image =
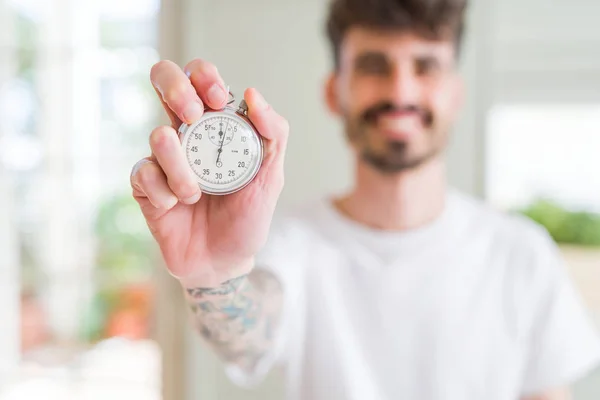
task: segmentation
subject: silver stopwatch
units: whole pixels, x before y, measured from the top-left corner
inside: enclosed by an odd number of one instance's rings
[[[195,175],[199,186],[202,192],[215,195],[225,195],[239,191],[251,182],[259,171],[263,157],[263,145],[261,137],[247,116],[248,108],[246,103],[243,99],[237,108],[230,106],[235,101],[230,93],[231,98],[224,110],[213,110],[207,109],[199,120],[189,125],[184,123],[179,127],[179,137],[188,163]]]

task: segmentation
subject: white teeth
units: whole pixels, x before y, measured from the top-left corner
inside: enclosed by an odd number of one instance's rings
[[[419,122],[417,118],[411,117],[410,118],[404,117],[398,118],[382,118],[381,121],[380,127],[384,129],[395,131],[399,131],[410,132],[414,131],[418,129]]]

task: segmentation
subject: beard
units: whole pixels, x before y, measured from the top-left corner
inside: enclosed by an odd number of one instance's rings
[[[362,160],[381,172],[386,173],[396,173],[417,168],[438,155],[443,150],[445,143],[445,135],[437,134],[435,120],[432,112],[416,106],[398,106],[390,102],[383,102],[369,108],[355,118],[346,115],[345,121],[347,137],[356,147]],[[409,141],[385,139],[377,137],[376,127],[379,116],[388,112],[396,112],[398,111],[416,114],[421,120],[423,126],[426,143],[426,147],[418,152],[413,149]]]

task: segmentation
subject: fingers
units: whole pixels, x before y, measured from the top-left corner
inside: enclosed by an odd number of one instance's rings
[[[272,107],[268,104],[264,98],[256,89],[251,88],[246,90],[244,96],[248,106],[248,116],[259,132],[267,141],[266,145],[269,152],[282,156],[286,148],[289,132],[289,124],[286,119],[276,113]]]
[[[177,129],[181,122],[191,123],[198,120],[202,116],[205,105],[213,109],[221,109],[226,105],[228,94],[223,81],[216,68],[213,64],[199,59],[195,59],[186,65],[183,71],[177,64],[167,60],[161,61],[154,65],[151,70],[151,81],[160,98],[163,105],[173,124]]]
[[[216,110],[224,108],[228,98],[228,93],[225,85],[216,67],[210,63],[200,59],[194,59],[184,67],[184,71],[202,100],[209,107]]]
[[[248,116],[261,135],[265,140],[263,141],[265,154],[262,166],[257,177],[258,182],[266,189],[275,193],[279,193],[283,187],[284,181],[284,163],[285,153],[289,132],[289,125],[286,119],[276,113],[272,107],[268,104],[260,93],[255,89],[247,89],[244,95],[248,108]]]
[[[131,184],[133,189],[136,190],[146,197],[155,208],[169,210],[177,204],[178,200],[169,187],[167,183],[167,179],[161,168],[153,161],[146,159],[141,159],[134,167],[131,174]]]
[[[187,163],[176,132],[172,127],[163,126],[155,129],[151,134],[150,139],[150,146],[154,155],[156,158],[160,167],[166,176],[168,187],[180,201],[186,204],[194,204],[201,198],[201,192],[197,182],[194,177],[191,169]]]
[[[155,129],[150,135],[150,145],[153,151],[153,157],[157,160],[147,158],[140,160],[133,168],[131,174],[131,183],[135,197],[146,197],[151,204],[158,209],[170,210],[180,201],[186,204],[194,204],[200,199],[201,193],[198,185],[194,178],[191,170],[187,164],[176,133],[172,127],[163,126]]]
[[[180,121],[190,124],[197,120],[202,116],[204,109],[203,104],[191,82],[183,71],[174,63],[170,61],[161,61],[152,67],[150,75],[152,84],[159,95],[163,106],[169,115],[174,126],[178,126]]]
[[[176,131],[183,122],[190,124],[198,120],[204,112],[204,105],[212,109],[222,109],[226,104],[229,96],[222,79],[214,65],[199,59],[195,59],[186,65],[183,71],[172,61],[161,61],[153,66],[151,72],[151,80],[172,123],[172,127],[161,127],[154,130],[151,135],[150,142],[152,152],[165,176],[167,185],[173,194],[183,203],[192,204],[199,200],[201,192],[192,171],[187,162]],[[264,139],[265,154],[261,176],[266,184],[282,180],[284,155],[289,131],[289,124],[283,117],[276,113],[256,89],[247,89],[244,95],[248,108],[248,116]]]

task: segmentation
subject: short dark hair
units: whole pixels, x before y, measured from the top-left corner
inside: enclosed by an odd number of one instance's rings
[[[464,15],[468,0],[332,0],[329,11],[329,15],[326,26],[328,37],[332,48],[335,66],[339,66],[340,49],[344,36],[350,28],[357,26],[381,30],[413,32],[425,38],[438,39],[454,39],[458,55],[460,49],[464,28]]]

